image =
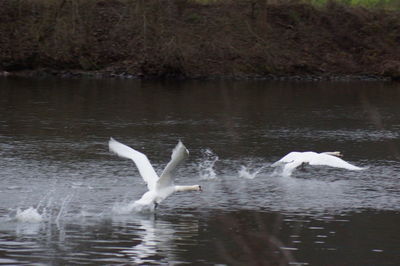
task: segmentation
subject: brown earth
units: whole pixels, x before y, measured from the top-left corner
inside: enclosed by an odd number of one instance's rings
[[[295,3],[267,4],[265,0],[242,0],[203,4],[188,0],[9,0],[0,2],[0,73],[52,73],[58,75],[90,74],[104,76],[116,76],[150,78],[207,78],[218,77],[241,78],[265,78],[288,77],[302,78],[365,77],[400,79],[400,12],[344,6],[333,2],[323,7]]]

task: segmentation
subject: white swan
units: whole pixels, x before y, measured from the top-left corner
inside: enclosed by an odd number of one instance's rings
[[[134,202],[132,209],[134,208],[140,210],[147,208],[150,210],[154,210],[157,206],[160,203],[169,196],[175,192],[188,191],[202,191],[201,185],[185,186],[180,186],[174,185],[172,174],[177,165],[187,157],[190,154],[180,140],[172,152],[170,161],[165,168],[160,177],[159,178],[146,155],[135,150],[111,138],[109,139],[109,147],[110,151],[121,157],[133,160],[136,165],[143,180],[147,183],[148,191],[138,200]]]
[[[350,170],[362,170],[365,168],[358,167],[351,164],[345,161],[338,157],[342,156],[340,152],[325,152],[319,153],[308,151],[306,152],[291,152],[289,153],[279,160],[271,165],[273,167],[281,165],[284,165],[283,172],[284,174],[289,175],[293,172],[296,168],[305,164],[314,165],[324,165],[332,167],[342,168]]]

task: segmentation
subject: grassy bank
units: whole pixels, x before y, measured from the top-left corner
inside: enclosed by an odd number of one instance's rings
[[[131,75],[141,77],[249,77],[305,75],[331,76],[336,75],[371,75],[400,78],[400,12],[394,9],[367,9],[363,7],[338,4],[330,1],[324,5],[303,4],[306,1],[267,1],[263,0],[233,1],[146,0],[10,0],[0,1],[0,70],[11,71],[46,69],[51,72],[76,71],[92,71],[102,73]]]

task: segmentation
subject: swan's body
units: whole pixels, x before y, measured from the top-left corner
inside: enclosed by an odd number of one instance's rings
[[[169,196],[175,192],[186,191],[201,191],[201,186],[197,185],[189,186],[180,186],[174,185],[172,174],[177,165],[186,158],[188,157],[189,153],[183,144],[179,141],[172,153],[170,161],[165,168],[160,177],[159,178],[146,155],[135,150],[111,138],[109,139],[109,150],[121,157],[133,160],[139,171],[139,172],[143,179],[147,184],[148,190],[139,200],[135,201],[132,207],[141,210],[147,208],[152,211],[160,203]]]
[[[321,165],[333,167],[342,168],[350,170],[362,170],[363,168],[355,166],[338,157],[341,156],[340,152],[326,152],[318,153],[309,151],[307,152],[291,152],[272,165],[273,167],[283,165],[283,173],[290,175],[296,168],[305,164],[314,165]]]

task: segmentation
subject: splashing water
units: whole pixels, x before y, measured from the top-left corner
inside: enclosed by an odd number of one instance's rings
[[[290,177],[296,168],[291,167],[287,167],[286,164],[280,164],[275,167],[274,168],[273,173],[272,171],[272,176],[286,177]]]
[[[66,210],[67,207],[73,196],[73,193],[72,195],[68,195],[63,201],[60,209],[55,220],[56,224],[60,225],[59,224],[60,218],[61,218],[63,214]]]
[[[124,214],[128,214],[132,212],[134,208],[133,203],[115,203],[113,207],[112,208],[112,212],[116,214],[122,215]]]
[[[239,177],[249,179],[254,179],[260,172],[266,166],[263,166],[259,168],[252,172],[245,166],[242,165],[241,168],[238,173],[239,175]]]
[[[43,221],[43,216],[39,213],[37,209],[32,207],[29,207],[29,208],[22,211],[21,210],[20,208],[17,209],[17,213],[15,217],[17,221],[22,222],[33,222],[31,223],[39,222]]]
[[[203,160],[199,165],[199,172],[201,179],[215,179],[216,177],[216,173],[214,169],[215,162],[216,163],[219,159],[219,157],[213,152],[209,149],[204,149],[206,150],[202,150]]]
[[[112,211],[114,214],[121,215],[125,215],[130,214],[134,212],[144,212],[142,213],[151,212],[149,213],[154,212],[154,206],[152,205],[147,205],[136,203],[138,202],[123,203],[119,202],[121,203],[115,203],[113,207],[112,206]]]

